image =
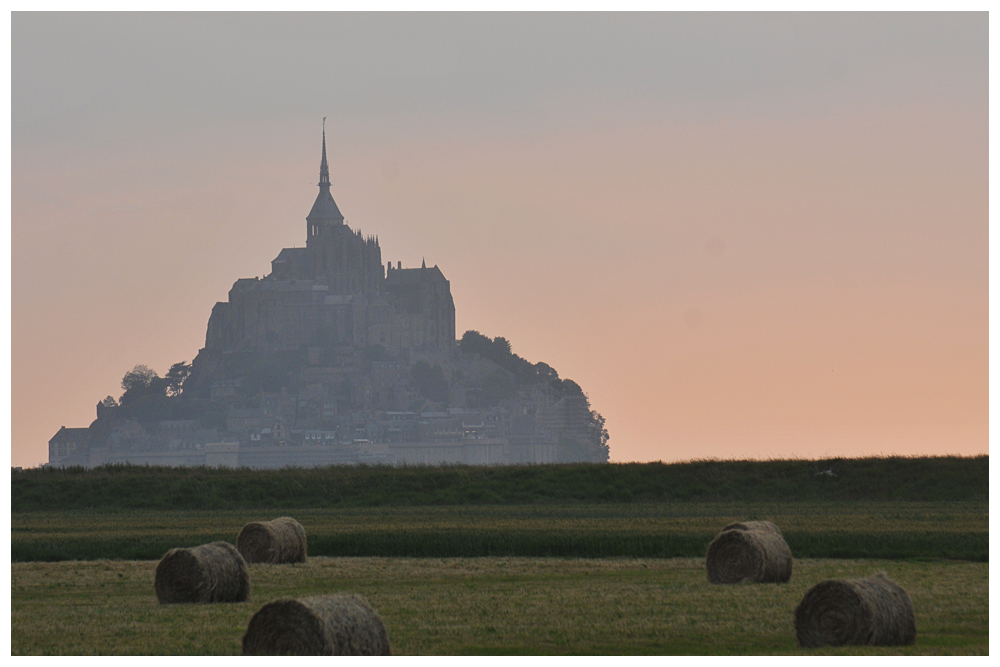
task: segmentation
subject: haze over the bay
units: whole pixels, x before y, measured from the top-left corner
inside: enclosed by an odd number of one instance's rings
[[[198,354],[212,308],[240,277],[264,276],[280,249],[305,243],[305,218],[316,195],[322,118],[326,116],[332,191],[350,227],[378,235],[384,261],[438,265],[452,284],[459,337],[467,328],[509,339],[516,353],[578,382],[608,422],[612,460],[988,453],[988,14],[99,14],[15,13],[12,17],[12,466],[33,466],[47,461],[47,442],[61,426],[88,426],[102,397],[121,395],[121,376],[138,363],[160,371]]]

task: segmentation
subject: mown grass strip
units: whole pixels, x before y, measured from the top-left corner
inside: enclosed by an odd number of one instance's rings
[[[339,557],[538,557],[593,558],[621,557],[644,558],[703,557],[713,535],[709,533],[625,535],[605,534],[555,535],[530,531],[448,531],[372,531],[311,535],[309,539],[309,555]],[[939,533],[916,536],[852,533],[838,535],[798,533],[789,536],[787,541],[796,557],[907,559],[940,558],[986,562],[989,558],[987,533]],[[113,538],[67,538],[56,540],[14,540],[11,552],[12,562],[113,559],[134,560],[159,560],[168,549],[178,546],[191,546],[224,539],[223,535],[195,535],[155,539]]]
[[[241,527],[248,522],[292,514],[307,530],[310,556],[479,557],[489,556],[562,557],[703,557],[708,544],[721,527],[735,520],[766,518],[778,522],[796,558],[941,558],[988,561],[988,507],[986,503],[859,503],[832,504],[800,503],[732,504],[676,503],[672,504],[431,507],[415,508],[364,508],[325,510],[284,508],[260,511],[176,512],[41,512],[12,514],[12,558],[15,562],[101,559],[159,559],[169,548],[194,546],[219,539],[234,543]]]

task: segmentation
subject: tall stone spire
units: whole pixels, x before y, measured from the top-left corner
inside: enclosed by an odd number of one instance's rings
[[[344,218],[336,204],[330,192],[330,181],[325,138],[325,116],[324,118],[322,140],[322,155],[320,169],[320,180],[318,184],[320,191],[307,218],[307,238],[321,235],[323,226],[343,224]]]
[[[320,170],[320,181],[318,185],[322,189],[325,187],[328,192],[330,187],[329,170],[328,166],[325,136],[325,123],[326,117],[323,118],[322,143],[322,154]]]

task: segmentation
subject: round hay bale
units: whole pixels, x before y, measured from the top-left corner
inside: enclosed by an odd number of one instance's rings
[[[745,582],[760,583],[786,583],[791,577],[793,560],[791,552],[778,527],[770,521],[753,521],[731,524],[722,530],[708,547],[706,562],[708,578],[711,583],[730,584]]]
[[[292,563],[305,562],[307,557],[307,542],[305,530],[299,522],[290,517],[281,517],[271,521],[261,522],[252,522],[243,527],[237,539],[237,547],[248,563]]]
[[[244,559],[233,545],[226,542],[216,542],[191,548],[175,548],[168,551],[156,567],[154,587],[160,604],[184,603],[242,602],[248,598],[250,586],[248,568]]]
[[[754,530],[771,532],[781,536],[781,532],[777,525],[770,521],[762,520],[760,521],[752,521],[738,522],[727,525],[721,530]]]
[[[835,579],[821,582],[807,592],[795,610],[795,626],[798,642],[803,647],[856,645],[889,646],[914,644],[916,637],[916,625],[911,599],[904,589],[884,575],[860,579]]]
[[[279,600],[264,605],[251,618],[242,641],[243,655],[391,655],[387,632],[379,616],[362,597],[337,593],[333,595]]]

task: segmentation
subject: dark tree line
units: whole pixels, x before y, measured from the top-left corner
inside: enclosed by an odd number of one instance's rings
[[[172,365],[164,377],[160,377],[155,371],[145,365],[139,364],[125,374],[120,385],[124,392],[116,403],[123,406],[134,404],[143,399],[154,397],[173,397],[181,395],[184,382],[191,372],[191,365],[183,361]],[[115,403],[114,399],[109,396],[102,403],[107,407],[113,407]]]
[[[479,386],[467,388],[466,398],[468,406],[478,408],[491,407],[515,396],[518,386],[546,384],[561,397],[582,397],[589,412],[587,459],[608,461],[608,434],[603,416],[590,409],[589,400],[577,382],[560,378],[556,370],[544,362],[532,363],[514,353],[508,340],[502,337],[490,338],[470,329],[458,343],[459,352],[476,354],[495,363],[502,369],[483,379]],[[117,399],[107,395],[98,408],[111,409],[116,419],[132,417],[150,425],[161,419],[197,418],[205,428],[225,426],[225,406],[210,399],[207,386],[193,386],[185,396],[184,385],[192,371],[192,364],[183,361],[171,365],[164,377],[144,364],[135,365],[121,380],[122,395]],[[248,396],[248,406],[254,405],[261,392],[276,391],[285,386],[307,364],[303,351],[285,351],[269,355],[233,354],[225,360],[225,375],[242,379],[241,393]],[[410,368],[410,378],[415,389],[425,398],[436,403],[449,403],[451,388],[440,365],[419,361]],[[373,362],[389,358],[381,346],[372,346],[362,351],[362,359],[369,370]],[[182,401],[168,400],[183,397]]]
[[[464,333],[458,344],[459,350],[463,353],[474,353],[495,363],[515,376],[515,382],[520,385],[534,384],[544,382],[564,395],[582,395],[583,391],[577,383],[569,379],[560,379],[557,371],[545,362],[532,363],[514,353],[508,340],[502,337],[490,338],[474,330],[469,330]]]
[[[582,397],[589,412],[588,422],[588,443],[585,447],[587,451],[579,453],[583,459],[606,462],[609,457],[609,434],[605,424],[605,418],[595,410],[590,409],[589,399],[577,383],[569,379],[560,379],[557,371],[544,362],[532,363],[514,353],[508,340],[502,337],[490,338],[473,329],[465,332],[457,345],[462,353],[474,353],[492,361],[515,376],[514,382],[519,385],[546,383],[562,395]],[[480,407],[496,405],[500,400],[514,396],[515,386],[505,374],[498,372],[484,381],[479,395],[473,397],[473,403]],[[567,446],[577,448],[579,442]]]

